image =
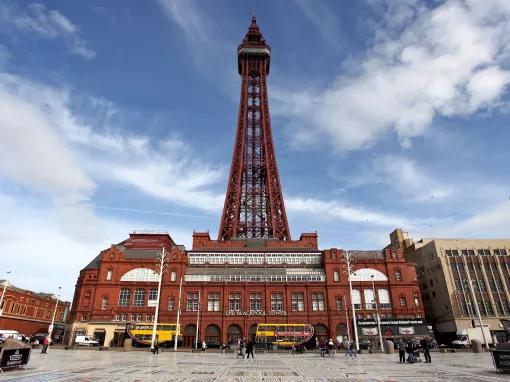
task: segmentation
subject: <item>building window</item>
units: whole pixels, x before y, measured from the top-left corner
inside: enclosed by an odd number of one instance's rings
[[[220,311],[220,294],[218,293],[209,293],[208,296],[208,311]]]
[[[168,311],[170,311],[174,310],[174,299],[173,297],[169,297],[168,300]]]
[[[146,293],[145,289],[141,288],[137,288],[134,293],[134,304],[132,304],[136,307],[141,307],[145,305],[145,293]]]
[[[400,297],[400,306],[405,306],[407,305],[405,297]]]
[[[390,297],[388,289],[378,289],[379,307],[379,308],[384,309],[389,309],[391,308]]]
[[[322,293],[312,293],[312,310],[315,311],[323,311],[325,310],[324,299],[324,294]]]
[[[141,314],[137,314],[137,316],[136,321],[140,321],[139,322],[143,320],[143,315]]]
[[[147,314],[146,317],[146,321],[149,322],[153,322],[154,320],[154,315]]]
[[[120,292],[119,299],[119,306],[129,306],[130,298],[130,289],[126,288],[122,288]]]
[[[356,289],[353,289],[352,292],[351,296],[352,300],[352,304],[354,305],[354,309],[361,309],[361,294],[360,290]]]
[[[151,288],[149,291],[149,295],[148,300],[151,301],[157,300],[158,296],[158,293],[157,288]]]
[[[402,279],[400,270],[396,270],[395,273],[395,277],[396,281],[401,281]]]
[[[284,310],[284,304],[283,293],[272,293],[271,296],[271,310],[274,311],[280,311]]]
[[[229,310],[236,311],[240,311],[241,309],[241,294],[237,293],[233,293],[229,294]]]
[[[114,322],[115,321],[120,321],[121,319],[121,315],[119,314],[115,314]]]
[[[170,275],[170,280],[171,282],[175,282],[176,280],[176,271],[172,271]]]
[[[255,311],[262,310],[262,294],[260,293],[250,293],[249,297],[250,301],[250,309],[251,311]]]
[[[304,311],[304,293],[292,293],[291,296],[291,307],[292,311]]]
[[[112,270],[108,270],[107,273],[106,280],[110,281],[111,279],[112,281],[112,276],[113,272]]]
[[[198,311],[199,307],[199,293],[197,292],[188,292],[187,295],[187,301],[186,310],[189,311]]]
[[[375,297],[374,290],[372,289],[364,289],[364,295],[365,305],[367,310],[371,309],[375,309]]]
[[[413,292],[413,295],[415,306],[419,306],[420,305],[419,301],[418,292]]]
[[[341,279],[339,277],[339,273],[338,271],[334,271],[333,276],[334,281],[337,282]]]
[[[336,297],[336,310],[342,310],[343,308],[343,301],[341,297]]]
[[[122,314],[121,317],[121,321],[125,321],[123,322],[127,321],[128,317],[128,315],[126,314]]]
[[[101,305],[101,310],[106,310],[108,303],[108,297],[103,297]]]

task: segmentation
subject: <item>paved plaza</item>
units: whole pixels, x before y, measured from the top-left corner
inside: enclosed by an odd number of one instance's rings
[[[129,352],[85,350],[67,350],[51,349],[47,356],[34,352],[27,369],[7,372],[0,376],[0,380],[15,382],[62,381],[68,382],[107,381],[162,381],[175,382],[230,381],[242,382],[255,381],[312,381],[316,382],[371,381],[467,381],[471,382],[510,381],[510,376],[495,373],[489,354],[455,353],[444,354],[432,353],[433,364],[420,363],[400,365],[398,361],[398,355],[364,354],[355,359],[347,359],[341,354],[331,357],[322,358],[310,353],[302,355],[278,354],[255,354],[255,359],[245,360],[236,358],[234,354],[206,353],[164,352],[155,356],[148,352],[139,351]]]

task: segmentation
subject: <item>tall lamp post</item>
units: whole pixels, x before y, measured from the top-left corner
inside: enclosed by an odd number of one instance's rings
[[[180,331],[180,321],[181,307],[181,303],[182,283],[182,277],[180,277],[180,284],[179,288],[178,305],[177,315],[176,332],[176,336],[174,340],[174,351],[177,351],[178,342]]]
[[[479,320],[480,326],[486,349],[489,349],[489,345],[483,327],[483,323],[481,315],[474,290],[469,272],[466,272],[468,279],[464,281],[465,285],[469,288],[469,292],[471,295],[472,306],[473,304],[475,305],[475,309]],[[481,295],[481,290],[480,293]]]
[[[48,346],[48,348],[51,343],[52,334],[54,329],[54,323],[56,315],[58,305],[60,294],[57,294],[57,296],[54,310],[51,323],[48,330],[49,339],[50,339]],[[59,288],[58,286],[59,291],[63,288],[59,286]]]
[[[354,268],[354,260],[351,254],[347,250],[344,253],[344,260],[345,264],[346,272],[348,276],[350,295],[351,302],[352,308],[352,313],[353,325],[355,341],[356,350],[359,351],[359,342],[357,328],[357,323],[356,319],[355,306],[352,293],[353,292],[352,285],[351,275]]]
[[[350,326],[348,322],[348,311],[346,303],[346,298],[344,294],[343,296],[343,300],[345,312],[346,325],[347,329],[347,336],[349,343],[350,341]]]
[[[379,338],[381,351],[385,352],[384,351],[384,346],[381,329],[380,318],[378,310],[377,297],[375,287],[374,278],[374,274],[373,274],[369,277],[371,277],[372,287],[374,295],[374,303],[376,312],[376,316],[378,328]]]
[[[198,304],[197,315],[196,334],[195,345],[195,349],[198,349],[198,345],[199,327],[199,318],[200,310],[201,296],[201,292],[199,289],[198,296]]]
[[[2,316],[3,312],[3,302],[6,289],[8,282],[8,276],[12,271],[10,270],[8,271],[6,271],[7,276],[5,280],[4,279],[4,284],[2,294],[0,298],[0,317]]]
[[[151,344],[151,350],[154,350],[155,346],[156,334],[157,324],[158,322],[159,308],[161,291],[162,279],[166,264],[167,257],[167,253],[163,245],[162,251],[158,253],[159,271],[159,276],[157,296],[156,303],[154,320],[153,321],[152,335]]]

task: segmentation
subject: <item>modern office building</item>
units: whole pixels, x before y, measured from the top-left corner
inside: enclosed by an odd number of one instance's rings
[[[484,325],[488,325],[494,340],[502,340],[506,337],[500,319],[510,319],[510,239],[452,239],[426,238],[416,241],[409,239],[406,232],[398,229],[390,234],[391,242],[389,247],[404,251],[406,259],[417,264],[417,274],[424,302],[427,320],[433,326],[437,337],[447,342],[459,334],[465,333],[467,329],[479,324],[475,305],[477,303]]]

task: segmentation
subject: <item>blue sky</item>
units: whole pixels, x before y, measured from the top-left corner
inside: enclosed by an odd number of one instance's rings
[[[78,272],[101,250],[126,238],[132,229],[167,229],[175,241],[190,247],[192,230],[207,230],[216,238],[231,158],[239,98],[236,49],[248,27],[253,6],[262,32],[272,49],[269,91],[274,140],[292,237],[298,238],[301,232],[318,231],[321,248],[380,249],[388,242],[388,233],[399,226],[415,237],[510,237],[509,145],[510,5],[507,0],[467,1],[248,1],[50,1],[35,3],[0,0],[0,215],[1,269],[13,269],[12,281],[19,286],[50,292],[62,284],[65,296],[70,299]]]

